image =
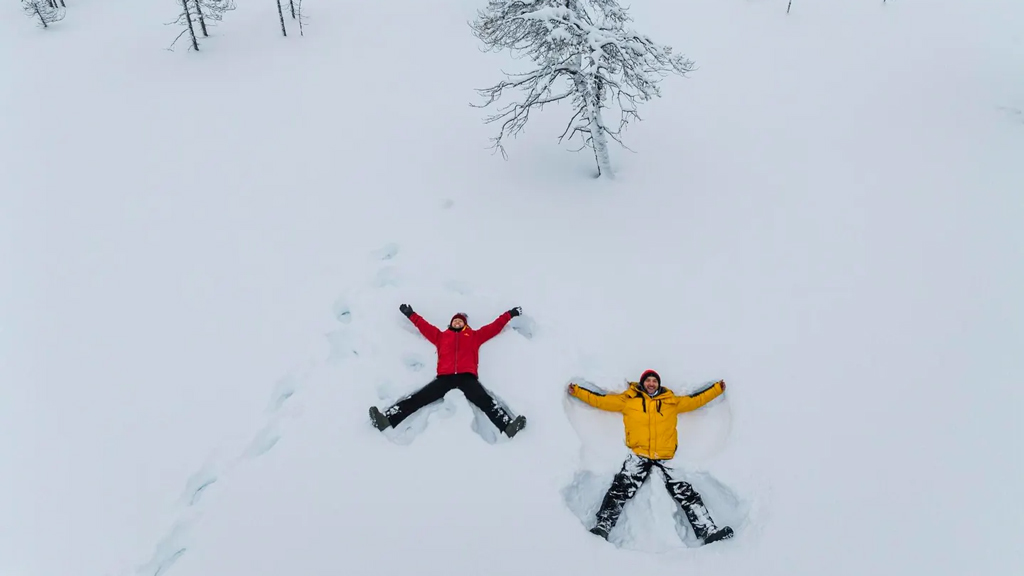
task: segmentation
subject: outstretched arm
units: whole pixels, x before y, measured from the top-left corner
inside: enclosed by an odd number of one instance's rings
[[[720,380],[705,390],[689,395],[679,397],[679,402],[676,407],[677,413],[692,411],[697,409],[707,404],[725,392],[725,385],[724,380]]]
[[[490,323],[476,330],[476,333],[479,343],[482,344],[499,334],[504,327],[514,316],[518,316],[521,312],[521,308],[517,307],[502,314],[496,319]]]
[[[590,391],[575,384],[569,384],[569,394],[594,407],[603,410],[617,412],[621,412],[625,405],[626,393],[610,395],[606,395]]]
[[[407,304],[400,305],[400,311],[408,317],[426,339],[436,346],[439,341],[441,332],[438,328],[432,325],[419,315]]]

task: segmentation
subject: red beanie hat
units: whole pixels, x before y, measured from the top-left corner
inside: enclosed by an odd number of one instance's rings
[[[657,380],[660,387],[662,382],[660,375],[656,371],[648,369],[648,370],[644,371],[639,380],[639,384],[643,384],[647,377],[654,376]]]

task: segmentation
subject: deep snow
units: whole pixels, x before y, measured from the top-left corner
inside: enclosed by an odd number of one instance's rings
[[[12,2],[0,11],[0,384],[0,495],[0,576],[403,573],[647,573],[670,570],[704,574],[1013,574],[1024,569],[1020,391],[1024,278],[1024,122],[1024,5],[1011,1],[794,2],[742,1],[634,2],[636,27],[693,58],[699,69],[687,79],[666,79],[663,98],[644,107],[625,139],[638,154],[612,148],[617,181],[593,181],[590,155],[568,153],[554,142],[566,119],[557,107],[545,110],[509,148],[509,162],[491,155],[474,92],[519,63],[480,51],[466,24],[481,1],[395,3],[307,2],[307,35],[280,38],[273,4],[245,5],[228,15],[199,53],[168,52],[176,3],[75,0],[64,21],[46,31],[34,28]],[[671,502],[658,482],[649,482],[626,510],[616,547],[594,539],[580,522],[624,456],[620,419],[567,400],[564,385],[575,377],[615,390],[651,366],[679,393],[721,377],[730,384],[725,399],[680,419],[681,462],[712,502],[712,514],[737,521],[737,538],[705,548],[689,548],[674,530]],[[530,424],[515,440],[496,442],[457,392],[395,439],[372,430],[365,414],[430,379],[433,352],[396,309],[404,301],[438,324],[463,309],[478,326],[513,305],[523,305],[530,337],[509,327],[481,352],[481,379]]]

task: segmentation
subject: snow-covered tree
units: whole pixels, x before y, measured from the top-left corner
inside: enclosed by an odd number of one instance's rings
[[[201,31],[204,37],[209,36],[206,24],[206,20],[217,21],[222,21],[224,12],[234,10],[235,6],[233,0],[193,0],[193,11],[196,15],[200,24]]]
[[[631,120],[639,120],[637,104],[660,95],[659,80],[670,73],[683,75],[693,69],[693,62],[632,29],[627,11],[614,0],[489,0],[487,8],[479,11],[478,17],[471,25],[474,35],[492,50],[510,49],[516,56],[526,55],[533,62],[532,71],[507,75],[507,80],[479,91],[486,100],[482,108],[499,100],[506,90],[520,91],[521,99],[498,109],[486,122],[502,122],[499,134],[493,140],[495,149],[505,154],[503,141],[506,136],[514,136],[524,128],[531,112],[548,104],[566,100],[571,102],[573,114],[559,141],[579,135],[584,146],[594,150],[599,175],[612,176],[608,147],[608,137],[622,144],[621,132]],[[610,127],[605,121],[605,110],[618,109],[619,121]]]
[[[187,32],[190,36],[192,48],[198,51],[199,47],[198,42],[193,24],[193,18],[192,9],[189,5],[195,0],[177,0],[183,10],[172,24],[184,25],[184,28],[171,45],[172,49],[174,44]]]
[[[58,6],[56,0],[22,0],[23,11],[30,17],[39,21],[40,25],[44,28],[48,28],[50,24],[62,20],[65,15],[65,5]]]

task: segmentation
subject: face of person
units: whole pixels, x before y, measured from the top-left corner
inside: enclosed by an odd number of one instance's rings
[[[455,330],[460,330],[465,327],[465,323],[460,316],[452,320],[451,324],[452,328],[457,329]]]
[[[657,391],[659,387],[659,383],[656,377],[652,376],[648,376],[643,383],[644,390],[649,394],[653,394]]]

